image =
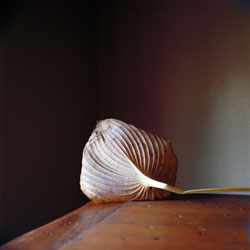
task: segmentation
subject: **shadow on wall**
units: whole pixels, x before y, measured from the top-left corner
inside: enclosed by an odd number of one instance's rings
[[[113,38],[102,36],[101,47],[101,109],[100,118],[114,117],[136,125],[158,134],[168,137],[172,142],[180,163],[177,181],[178,186],[184,188],[250,185],[249,160],[250,150],[250,134],[249,130],[250,122],[250,87],[249,83],[250,43],[250,16],[249,12],[232,3],[224,1],[173,1],[116,1],[112,8],[108,5],[102,6],[101,32],[109,32]],[[105,22],[110,19],[111,12],[113,24],[108,26]]]
[[[0,210],[3,220],[0,244],[16,236],[35,228],[69,212],[85,203],[88,199],[81,193],[79,185],[82,149],[96,123],[97,115],[97,65],[97,39],[98,35],[97,30],[98,22],[96,1],[75,1],[22,1],[23,5],[10,14],[11,9],[7,8],[3,29],[1,29],[1,49],[3,53],[2,83],[3,97],[3,145],[4,161],[1,170],[3,195]]]

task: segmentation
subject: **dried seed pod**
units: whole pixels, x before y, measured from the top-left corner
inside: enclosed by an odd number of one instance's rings
[[[92,200],[97,201],[116,201],[139,200],[152,200],[156,198],[160,199],[168,197],[170,193],[160,188],[167,183],[171,185],[175,185],[176,175],[178,163],[170,142],[165,139],[147,132],[134,126],[118,120],[112,119],[107,119],[98,123],[83,151],[81,178],[80,183],[82,191]]]
[[[250,187],[226,188],[213,188],[189,190],[184,191],[175,187],[176,174],[178,165],[176,157],[172,149],[170,142],[165,139],[147,132],[134,126],[115,119],[107,119],[98,123],[83,151],[82,166],[80,181],[81,189],[90,199],[96,202],[107,202],[137,200],[144,200],[163,199],[168,197],[171,192],[179,194],[226,192],[250,192]]]

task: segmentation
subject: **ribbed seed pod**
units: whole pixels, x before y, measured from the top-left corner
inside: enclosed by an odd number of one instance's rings
[[[167,198],[171,192],[165,190],[166,183],[173,186],[175,185],[178,163],[170,142],[163,138],[152,134],[134,126],[118,120],[112,119],[108,119],[99,122],[89,139],[83,151],[82,166],[80,181],[81,189],[91,200],[103,202],[138,200],[150,200]]]

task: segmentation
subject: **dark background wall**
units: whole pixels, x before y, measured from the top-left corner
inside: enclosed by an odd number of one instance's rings
[[[0,244],[18,235],[52,220],[84,204],[88,200],[81,192],[79,186],[79,180],[81,165],[81,151],[97,121],[98,53],[98,26],[97,5],[96,1],[56,1],[42,1],[18,1],[12,4],[10,0],[1,10],[1,35],[0,39],[1,73],[1,97],[0,101],[1,119],[1,164],[0,175],[1,179],[0,208],[1,218],[0,223]]]
[[[186,1],[182,0],[169,1],[159,0],[142,1],[138,0],[117,1],[112,2],[106,1],[100,17],[101,30],[100,71],[100,118],[112,116],[166,137],[171,140],[179,161],[179,168],[177,178],[177,186],[184,189],[231,186],[250,186],[250,73],[250,6],[249,1],[227,1],[211,0],[207,1],[191,0]]]

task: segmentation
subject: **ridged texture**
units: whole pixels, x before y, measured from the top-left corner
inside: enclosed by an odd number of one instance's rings
[[[156,198],[161,199],[169,196],[169,192],[155,188],[150,188],[143,180],[141,173],[146,176],[155,180],[163,182],[174,186],[175,182],[178,163],[170,143],[165,139],[147,132],[134,126],[118,120],[112,119],[108,119],[99,122],[89,139],[83,151],[82,166],[80,182],[81,189],[91,200],[107,202],[114,201],[143,200],[152,200]]]

